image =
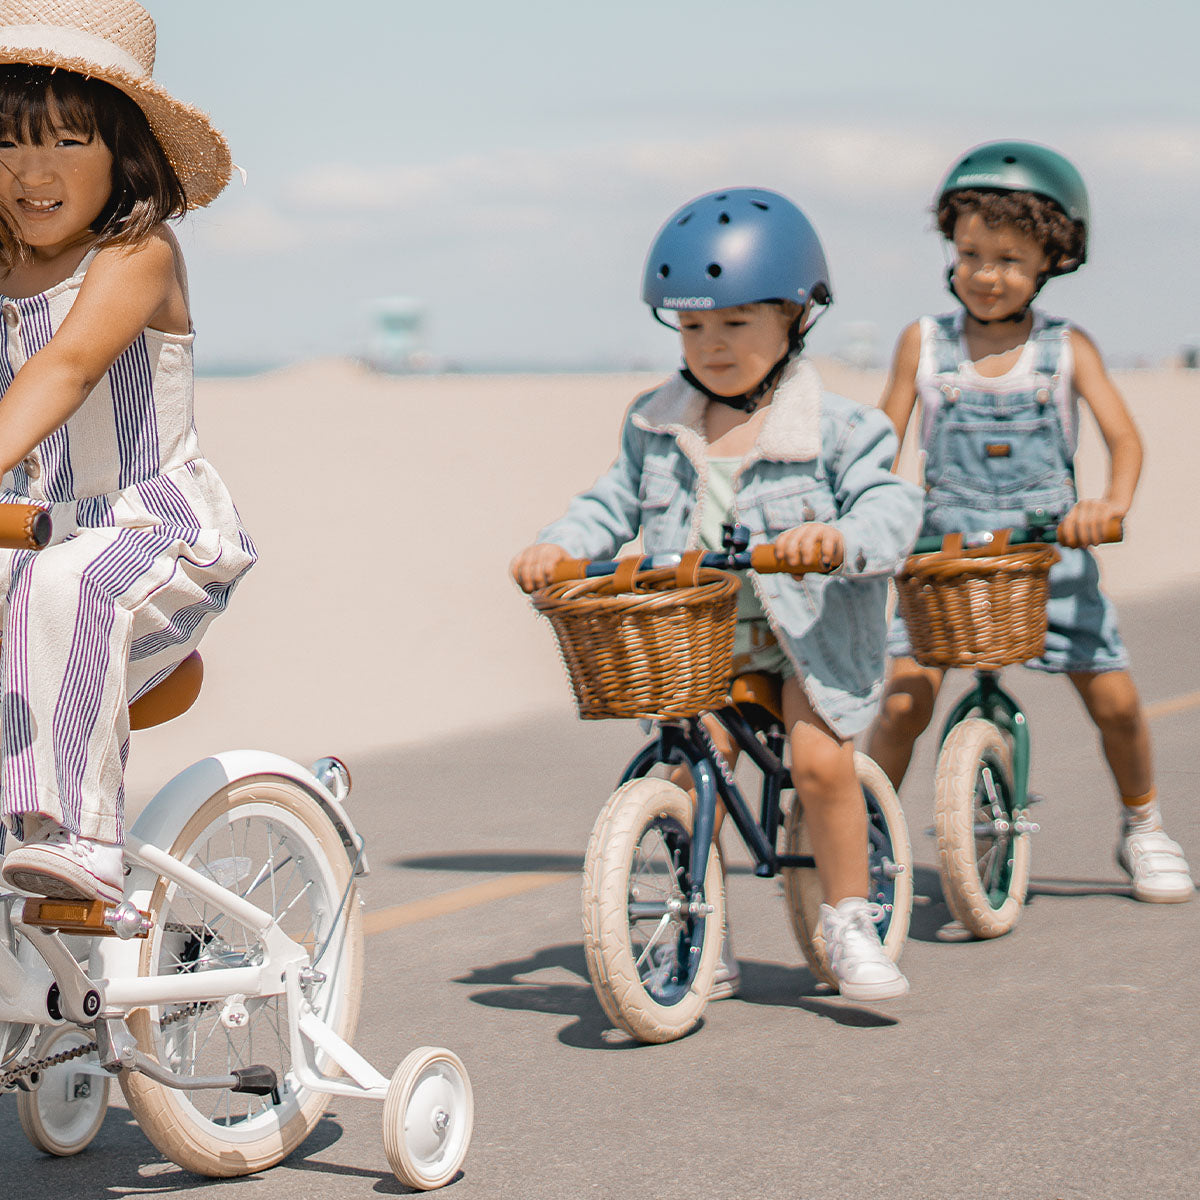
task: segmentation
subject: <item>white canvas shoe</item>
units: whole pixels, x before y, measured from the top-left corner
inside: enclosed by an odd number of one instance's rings
[[[714,976],[709,996],[710,1002],[738,995],[740,988],[740,968],[732,949],[730,931],[727,923],[726,925],[720,958]]]
[[[1123,829],[1116,853],[1117,864],[1131,877],[1133,897],[1141,901],[1155,903],[1177,903],[1190,900],[1195,890],[1188,864],[1179,845],[1160,830],[1133,832]]]
[[[122,847],[81,837],[57,826],[49,827],[44,822],[37,840],[25,843],[6,855],[3,863],[2,878],[8,886],[33,895],[50,898],[89,901],[99,899],[110,904],[119,904],[123,897],[124,868]]]
[[[841,995],[852,1000],[870,1002],[897,998],[908,994],[910,984],[895,963],[889,959],[881,943],[876,922],[882,914],[880,906],[858,897],[847,897],[835,906],[821,904],[821,924],[831,968],[838,980]]]

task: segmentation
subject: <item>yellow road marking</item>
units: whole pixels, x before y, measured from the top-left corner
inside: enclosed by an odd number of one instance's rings
[[[423,899],[368,912],[364,917],[364,933],[371,935],[522,894],[577,876],[577,872],[547,872],[543,873],[522,873],[495,878],[442,893]],[[1152,720],[1200,707],[1200,690],[1148,705],[1144,708],[1147,718]]]
[[[1198,691],[1165,700],[1146,706],[1145,712],[1148,719],[1153,719],[1178,713],[1195,707],[1200,706],[1200,691]]]
[[[577,876],[577,872],[549,872],[545,873],[523,873],[496,878],[438,894],[419,900],[368,912],[363,919],[365,935],[375,934],[528,892]]]

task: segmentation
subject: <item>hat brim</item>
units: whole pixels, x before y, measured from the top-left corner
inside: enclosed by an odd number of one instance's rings
[[[23,64],[56,68],[105,82],[121,90],[141,108],[151,128],[184,188],[189,208],[203,207],[212,202],[227,185],[232,173],[232,161],[227,141],[205,113],[176,99],[150,77],[135,75],[117,68],[98,68],[96,63],[85,59],[67,57],[49,50],[17,49],[0,45],[0,64]]]

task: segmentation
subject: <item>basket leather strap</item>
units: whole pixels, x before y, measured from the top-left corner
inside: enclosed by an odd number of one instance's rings
[[[699,550],[693,550],[683,554],[681,560],[676,569],[675,582],[677,588],[696,587],[699,582],[699,575],[704,552]]]
[[[611,590],[615,592],[633,591],[638,567],[640,560],[640,556],[626,556],[619,559],[616,569],[611,578]]]

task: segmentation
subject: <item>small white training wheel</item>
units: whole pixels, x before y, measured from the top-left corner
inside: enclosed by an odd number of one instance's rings
[[[47,1068],[41,1074],[40,1086],[34,1091],[17,1093],[18,1116],[23,1130],[31,1143],[42,1152],[57,1156],[71,1156],[85,1149],[97,1135],[105,1118],[112,1078],[99,1071],[95,1051],[85,1055]],[[33,1056],[40,1058],[61,1053],[86,1044],[91,1040],[84,1031],[72,1024],[47,1027],[37,1039]]]
[[[411,1052],[394,1072],[386,1096],[383,1120],[384,1148],[390,1166],[399,1181],[418,1190],[431,1190],[442,1186],[454,1179],[467,1153],[473,1126],[473,1096],[469,1077],[460,1059],[447,1049],[423,1046]]]

